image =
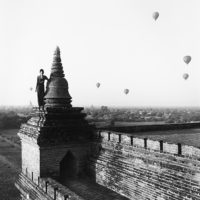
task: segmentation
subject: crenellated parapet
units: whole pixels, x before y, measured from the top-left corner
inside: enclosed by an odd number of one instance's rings
[[[22,200],[26,200],[27,198],[32,199],[51,200],[83,200],[83,199],[68,188],[64,186],[55,180],[51,178],[42,178],[38,176],[36,178],[34,173],[29,171],[29,169],[26,169],[26,172],[20,174],[18,179],[16,183],[15,184],[18,189],[19,189],[21,194]]]
[[[120,144],[125,147],[127,146],[144,149],[147,151],[153,151],[161,153],[170,154],[177,156],[188,157],[199,160],[200,158],[200,148],[195,147],[181,144],[182,143],[176,143],[178,144],[164,142],[161,140],[159,141],[153,140],[146,138],[139,138],[135,137],[130,134],[117,132],[112,131],[108,131],[104,130],[106,131],[99,131],[98,134],[99,138],[101,138],[103,143],[104,142],[109,142],[115,144]]]
[[[104,130],[98,132],[98,139],[91,146],[91,156],[88,165],[88,171],[97,183],[117,192],[122,195],[123,195],[132,200],[145,199],[155,199],[164,200],[171,199],[175,200],[192,199],[200,199],[200,152],[199,148],[178,144],[171,144],[161,141],[152,141],[154,140],[136,138],[128,134]]]

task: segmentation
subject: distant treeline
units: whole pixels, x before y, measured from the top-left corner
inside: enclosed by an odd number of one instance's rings
[[[12,111],[8,111],[10,112],[0,112],[0,128],[6,129],[9,128],[19,128],[21,124],[21,123],[25,123],[30,117],[27,115],[19,114],[19,116],[16,112]]]
[[[87,119],[92,122],[109,121],[112,125],[116,122],[154,122],[175,123],[187,123],[200,121],[200,108],[109,108],[106,106],[101,106],[100,108],[90,107],[91,108],[86,108],[85,111],[87,115]]]
[[[15,113],[19,113],[24,115],[28,115],[32,109],[32,106],[30,105],[28,106],[0,106],[0,113],[10,113],[10,115],[13,115],[13,111]]]

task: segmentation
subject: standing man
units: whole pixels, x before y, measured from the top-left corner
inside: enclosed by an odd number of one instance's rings
[[[37,78],[36,90],[34,90],[38,93],[37,94],[38,101],[39,111],[41,107],[43,111],[44,109],[44,95],[45,97],[44,84],[45,80],[49,81],[48,80],[50,79],[46,78],[48,77],[44,75],[44,70],[42,69],[40,69],[40,74]]]

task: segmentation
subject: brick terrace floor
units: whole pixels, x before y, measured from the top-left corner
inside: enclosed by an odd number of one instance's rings
[[[77,179],[73,180],[68,180],[65,184],[68,188],[83,198],[87,200],[124,200],[128,200],[128,198],[122,196],[117,193],[102,186],[91,181],[84,179]]]
[[[154,140],[163,140],[164,142],[173,143],[180,143],[184,145],[187,145],[196,147],[200,147],[199,140],[200,142],[200,129],[181,129],[183,130],[178,130],[160,131],[148,132],[142,133],[142,134],[138,132],[134,133],[134,136],[140,138],[146,138]]]

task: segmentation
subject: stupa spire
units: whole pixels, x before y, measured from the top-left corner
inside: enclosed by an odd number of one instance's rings
[[[53,61],[51,69],[50,80],[47,87],[47,92],[45,96],[45,107],[71,107],[71,97],[68,91],[68,83],[66,79],[63,77],[65,77],[61,61],[60,53],[60,49],[57,45],[55,52],[54,51]]]
[[[65,76],[63,70],[61,59],[60,54],[60,49],[57,45],[55,52],[54,51],[53,61],[51,69],[51,73],[50,77],[63,77]]]
[[[60,50],[59,46],[57,46],[55,51],[54,54],[55,55],[59,56],[60,58]]]

